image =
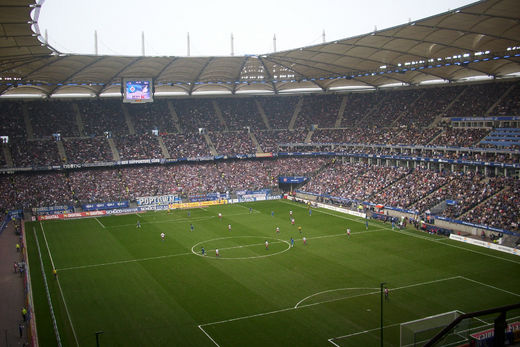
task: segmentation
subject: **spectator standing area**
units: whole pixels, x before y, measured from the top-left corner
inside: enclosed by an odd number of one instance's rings
[[[18,237],[15,233],[11,222],[8,227],[0,234],[0,271],[0,346],[21,346],[27,342],[27,323],[23,323],[24,327],[22,333],[22,338],[20,338],[19,325],[23,321],[21,312],[24,305],[25,296],[24,291],[23,278],[19,273],[15,273],[13,264],[22,260],[21,252],[17,252],[16,245],[19,241]]]

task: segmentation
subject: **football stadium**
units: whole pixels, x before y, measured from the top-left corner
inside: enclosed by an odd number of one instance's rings
[[[520,345],[520,2],[516,0],[486,0],[386,29],[310,46],[259,55],[229,56],[132,56],[67,54],[55,49],[40,31],[38,20],[43,0],[0,0],[0,208],[0,297],[0,346],[501,346]]]

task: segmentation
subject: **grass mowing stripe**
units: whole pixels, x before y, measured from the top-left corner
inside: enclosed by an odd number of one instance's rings
[[[292,310],[297,310],[303,308],[309,307],[331,302],[363,296],[378,294],[380,294],[380,290],[371,292],[358,295],[352,296],[329,300],[314,303],[305,305],[290,307],[282,309],[266,312],[256,314],[233,318],[225,320],[201,324],[202,327],[206,326],[217,325],[235,321],[258,317],[269,315]],[[460,275],[451,277],[440,279],[417,283],[400,287],[392,288],[392,291],[430,284],[457,279],[463,279]]]
[[[57,276],[56,279],[60,294],[64,304],[65,309],[71,328],[77,346],[79,346],[79,342],[76,333],[71,317],[65,297],[59,280]],[[51,261],[52,269],[56,269],[47,240],[43,226],[43,225],[40,221],[40,225],[49,257]]]
[[[436,238],[425,236],[420,235],[416,235],[413,233],[402,230],[397,229],[393,231],[406,235],[434,242],[456,248],[483,255],[510,262],[517,264],[520,264],[520,262],[513,260],[493,255],[463,247],[443,242],[439,242],[447,239],[443,238]],[[321,210],[316,211],[321,213],[326,214],[340,218],[354,221],[362,224],[363,222],[358,221],[354,219],[326,212]],[[286,201],[283,201],[284,203],[300,207],[301,208],[306,208]],[[391,230],[389,227],[383,229]],[[369,223],[369,225],[375,225],[370,223]]]
[[[41,273],[45,288],[47,300],[49,306],[52,323],[57,342],[58,347],[62,347],[61,339],[55,316],[52,300],[48,286],[43,261],[39,244],[39,240],[36,231],[35,227],[33,227],[33,233],[35,238],[40,264]]]
[[[124,260],[104,263],[84,265],[69,267],[61,268],[56,270],[63,271],[81,269],[114,265],[136,262],[161,259],[179,256],[189,255],[196,254],[192,251],[190,252],[160,256],[143,258]],[[222,248],[219,249],[225,250],[250,247],[264,245],[264,243],[259,244],[254,244],[244,245]],[[341,234],[325,235],[307,238],[308,240],[313,239],[317,239],[342,236],[346,234],[342,233]],[[350,235],[362,234],[384,230],[384,229],[378,229],[366,231],[358,232],[354,232]],[[283,243],[281,241],[272,241],[271,244]],[[215,249],[209,249],[206,251],[215,251]],[[294,240],[302,240],[302,238]]]
[[[127,263],[138,262],[142,261],[162,259],[167,258],[179,256],[189,255],[193,255],[192,251],[187,253],[173,254],[161,256],[152,257],[135,259],[126,260],[111,262],[95,264],[76,266],[64,268],[59,269],[59,271],[63,271],[89,268],[106,266],[111,265],[115,265]]]
[[[184,218],[172,220],[147,221],[141,221],[141,225],[143,226],[149,224],[162,224],[177,223],[189,221],[202,221],[209,220],[213,218],[215,218],[215,216],[208,216],[206,217],[188,218]],[[120,224],[112,226],[109,226],[106,228],[110,229],[125,228],[130,226],[134,226],[137,224],[133,223],[135,224]]]

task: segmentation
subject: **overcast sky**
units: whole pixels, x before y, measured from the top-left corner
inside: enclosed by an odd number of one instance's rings
[[[98,51],[100,55],[141,55],[141,31],[145,36],[145,55],[150,56],[187,56],[187,33],[190,32],[190,56],[229,56],[231,52],[231,33],[234,37],[234,55],[270,53],[274,51],[273,36],[276,35],[276,50],[281,51],[321,43],[323,30],[327,42],[372,32],[376,25],[378,30],[402,24],[460,7],[476,1],[470,0],[302,0],[295,1],[271,0],[250,1],[244,0],[194,0],[190,1],[160,0],[45,0],[38,21],[42,36],[47,29],[50,44],[59,51],[65,53],[94,54],[94,30],[98,32]]]

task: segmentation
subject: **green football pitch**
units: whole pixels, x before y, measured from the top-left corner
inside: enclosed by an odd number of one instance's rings
[[[96,331],[101,346],[376,346],[380,344],[381,299],[380,286],[384,281],[390,292],[388,299],[383,301],[384,345],[399,346],[400,323],[455,310],[471,312],[520,302],[520,257],[465,244],[415,230],[391,231],[391,225],[370,221],[367,231],[363,219],[323,209],[313,209],[310,216],[306,205],[280,200],[217,206],[205,208],[70,220],[25,223],[37,326],[40,346],[55,346],[56,342],[41,270],[41,263],[47,280],[58,330],[64,346],[96,346]],[[296,225],[291,225],[289,215],[292,209]],[[53,265],[57,270],[57,279],[52,274]],[[347,228],[352,230],[349,238],[346,233]],[[203,246],[207,255],[200,254]]]

